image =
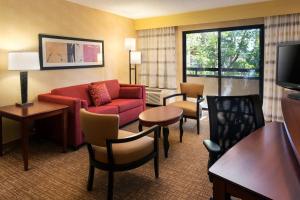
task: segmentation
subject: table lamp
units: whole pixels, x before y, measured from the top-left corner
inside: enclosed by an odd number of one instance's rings
[[[131,70],[134,70],[135,74],[135,85],[136,83],[137,75],[137,71],[136,66],[137,64],[141,64],[141,52],[139,51],[131,51],[130,59],[131,57],[130,63],[134,65],[134,68],[131,68]]]
[[[23,107],[27,107],[33,105],[33,103],[29,103],[28,100],[28,71],[31,70],[38,70],[40,69],[39,58],[38,52],[9,52],[8,55],[8,70],[19,71],[20,71],[20,76],[21,96],[21,103],[16,103],[16,106]]]
[[[128,51],[129,49],[129,82],[131,85],[131,51],[134,51],[136,48],[136,39],[134,38],[125,38],[125,47]]]

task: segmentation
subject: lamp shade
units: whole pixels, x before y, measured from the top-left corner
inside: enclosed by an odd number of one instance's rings
[[[135,51],[131,52],[131,54],[130,59],[131,57],[130,63],[133,64],[141,64],[141,52],[139,51]]]
[[[128,50],[135,50],[136,48],[136,39],[134,38],[125,38],[125,48]]]
[[[39,58],[38,52],[9,52],[8,55],[8,70],[16,70],[23,71],[34,70],[38,70],[40,69]]]

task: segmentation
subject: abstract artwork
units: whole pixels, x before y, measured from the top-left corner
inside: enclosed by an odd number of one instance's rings
[[[41,70],[62,69],[78,68],[99,67],[104,67],[104,44],[102,40],[97,40],[77,38],[39,34],[39,48],[40,58]]]

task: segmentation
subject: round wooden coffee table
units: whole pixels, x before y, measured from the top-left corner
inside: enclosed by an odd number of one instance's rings
[[[182,137],[183,133],[182,125],[183,121],[183,110],[179,108],[172,107],[166,106],[160,106],[162,107],[157,107],[146,110],[139,115],[139,131],[142,131],[142,126],[151,127],[149,126],[157,125],[161,126],[163,129],[163,135],[164,153],[166,158],[168,157],[169,143],[168,138],[169,134],[169,130],[168,126],[177,122],[180,121],[180,137]]]

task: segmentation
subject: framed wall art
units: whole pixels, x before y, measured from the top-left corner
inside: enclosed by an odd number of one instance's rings
[[[67,69],[81,68],[102,67],[104,66],[104,44],[103,40],[84,39],[80,38],[67,37],[57,36],[51,35],[39,34],[39,50],[40,62],[41,70]]]

